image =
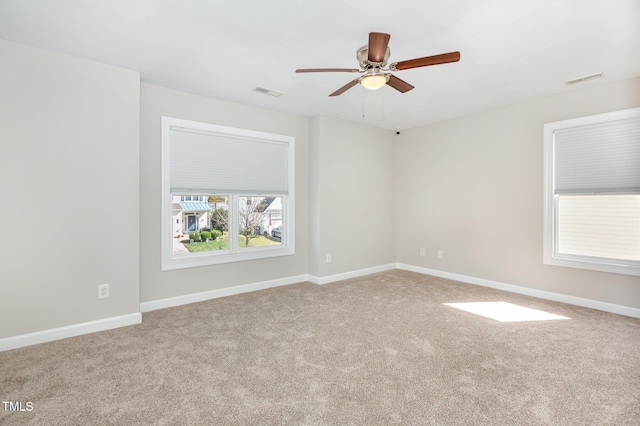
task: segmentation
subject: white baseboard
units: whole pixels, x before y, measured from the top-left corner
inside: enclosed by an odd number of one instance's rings
[[[314,275],[308,275],[308,281],[309,281],[315,284],[322,285],[338,281],[369,275],[375,273],[387,271],[397,269],[397,263],[391,263],[393,264],[382,265],[374,267],[343,273],[322,277],[312,276]]]
[[[509,284],[468,276],[437,270],[405,264],[399,263],[396,268],[419,273],[487,287],[510,292],[564,303],[598,310],[607,312],[636,318],[640,318],[640,309],[588,299],[541,290]]]
[[[174,297],[140,303],[140,309],[141,313],[177,306],[193,303],[260,290],[308,281],[312,283],[321,285],[333,282],[372,274],[374,273],[397,269],[397,264],[392,264],[384,265],[323,277],[317,277],[312,275],[306,274],[261,282],[247,284]]]
[[[298,283],[308,281],[308,275],[303,275],[295,276],[278,279],[219,289],[168,298],[140,303],[140,311],[144,313],[160,309],[188,304],[223,297],[276,287]]]
[[[5,351],[18,348],[77,336],[142,323],[142,316],[139,312],[130,314],[61,327],[2,339],[0,339],[0,351]]]

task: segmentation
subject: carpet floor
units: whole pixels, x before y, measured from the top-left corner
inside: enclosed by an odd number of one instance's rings
[[[0,353],[0,424],[121,425],[146,424],[245,425],[640,425],[640,320],[404,271],[396,270],[321,286],[303,283],[145,313],[141,324],[8,351]],[[502,322],[449,306],[447,303],[504,302],[569,318],[541,320]],[[30,403],[32,410],[7,410],[7,401]]]

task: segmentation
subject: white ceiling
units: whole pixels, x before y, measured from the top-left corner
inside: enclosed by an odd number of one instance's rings
[[[0,38],[141,71],[143,81],[181,90],[303,116],[322,114],[389,129],[409,128],[594,85],[640,76],[640,0],[350,0],[328,0],[308,2],[303,0],[63,0],[0,0]],[[396,72],[397,76],[416,86],[404,95],[388,86],[369,92],[358,85],[337,97],[328,98],[329,94],[354,78],[350,73],[295,74],[297,68],[334,67],[358,67],[355,50],[366,44],[370,31],[391,33],[389,63],[458,50],[462,53],[460,62]],[[603,71],[606,77],[570,87],[564,81]],[[285,92],[283,97],[275,98],[251,90],[258,86]]]

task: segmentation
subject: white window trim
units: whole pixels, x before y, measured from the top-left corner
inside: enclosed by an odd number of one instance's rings
[[[636,261],[612,260],[582,256],[575,256],[557,253],[558,197],[554,195],[553,154],[554,131],[558,129],[624,119],[640,116],[640,107],[625,110],[566,120],[544,124],[544,204],[543,263],[550,265],[584,269],[606,272],[640,276],[640,266]]]
[[[165,271],[186,268],[253,260],[291,255],[295,254],[295,137],[203,123],[163,116],[161,137],[162,141],[162,157],[161,164],[162,170],[161,207],[161,270]],[[237,241],[230,241],[230,250],[210,251],[185,254],[174,254],[172,228],[173,221],[172,210],[172,195],[170,191],[170,159],[169,152],[170,130],[173,125],[196,130],[216,132],[238,137],[247,137],[269,141],[287,142],[289,147],[288,154],[288,195],[282,196],[283,214],[283,237],[279,245],[238,249]],[[229,227],[237,226],[238,220],[235,209],[229,208]],[[237,203],[237,195],[230,195],[230,203]],[[273,194],[261,194],[257,193],[250,195],[268,196]]]

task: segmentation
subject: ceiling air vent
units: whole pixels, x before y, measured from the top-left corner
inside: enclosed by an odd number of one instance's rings
[[[258,86],[253,89],[253,91],[254,91],[275,97],[279,97],[283,95],[284,93],[274,90]]]
[[[604,77],[604,75],[602,72],[598,73],[578,78],[571,80],[565,82],[566,85],[571,85],[588,81],[599,78]]]

